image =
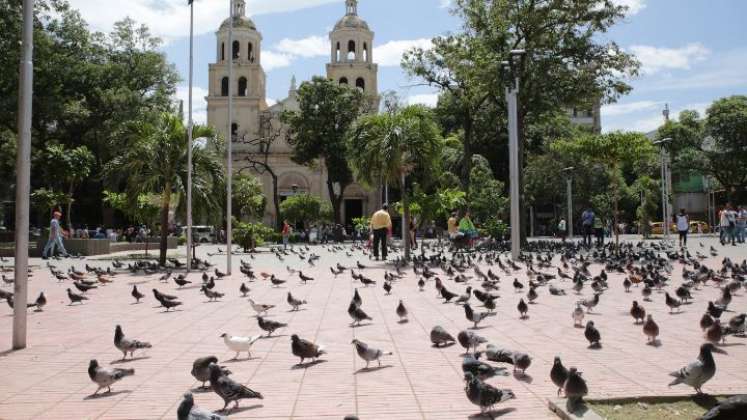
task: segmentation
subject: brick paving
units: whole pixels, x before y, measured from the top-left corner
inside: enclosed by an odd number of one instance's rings
[[[144,419],[173,418],[183,393],[200,385],[189,375],[193,359],[214,354],[233,372],[233,378],[264,394],[265,400],[243,400],[229,418],[274,419],[340,419],[347,414],[356,414],[362,419],[450,419],[479,418],[479,409],[465,398],[459,345],[437,349],[430,346],[429,330],[439,324],[453,335],[470,326],[460,305],[444,304],[436,297],[432,281],[419,293],[414,274],[394,284],[393,294],[386,296],[381,288],[385,267],[357,252],[351,257],[312,246],[322,258],[313,269],[293,254],[281,262],[271,254],[235,257],[252,262],[256,272],[269,272],[289,281],[286,288],[273,288],[264,280],[247,283],[256,302],[278,305],[270,312],[273,319],[290,324],[276,336],[261,339],[253,346],[252,359],[229,360],[235,355],[224,346],[220,333],[249,336],[260,332],[249,303],[237,290],[244,277],[237,269],[232,278],[217,281],[216,289],[227,294],[220,302],[210,303],[199,292],[199,273],[189,275],[194,284],[179,290],[174,283],[160,283],[157,276],[118,274],[113,283],[89,292],[90,302],[69,307],[65,290],[71,282],[58,283],[38,259],[31,262],[38,266],[30,280],[30,300],[43,290],[49,302],[43,312],[29,312],[29,348],[18,352],[2,351],[10,348],[12,316],[7,304],[0,307],[0,359],[5,373],[0,385],[0,419]],[[681,314],[669,315],[662,293],[654,293],[652,302],[642,302],[639,288],[626,295],[620,274],[610,274],[610,290],[603,294],[600,305],[586,319],[593,319],[602,335],[602,349],[589,350],[582,329],[574,328],[570,313],[579,297],[570,290],[570,282],[554,282],[568,291],[568,296],[555,297],[540,287],[538,303],[530,305],[529,318],[520,321],[516,306],[521,296],[510,286],[513,276],[526,283],[524,270],[508,277],[504,273],[496,317],[489,318],[478,332],[500,347],[527,352],[534,358],[527,376],[498,376],[487,381],[494,385],[513,389],[518,398],[497,406],[500,419],[554,419],[546,401],[557,393],[548,376],[554,355],[560,355],[566,366],[578,366],[589,384],[591,398],[693,394],[687,386],[668,388],[668,373],[694,360],[703,339],[698,323],[707,301],[716,298],[719,290],[710,286],[696,293],[693,305],[685,305]],[[725,348],[730,355],[715,355],[718,372],[703,390],[716,394],[747,393],[747,340],[729,336]],[[96,387],[87,376],[88,361],[93,357],[103,365],[135,368],[136,374],[114,385],[110,394],[90,399]],[[299,361],[290,352],[291,333],[324,344],[328,353],[320,363],[304,369],[294,366]],[[633,299],[640,301],[661,327],[661,347],[646,346],[646,338],[627,312]],[[151,342],[154,348],[136,352],[135,360],[119,363],[121,353],[112,345],[114,325],[121,324],[126,336]],[[355,338],[394,354],[383,359],[382,369],[361,370],[365,365],[349,342]],[[328,272],[331,264],[354,265],[357,259],[371,267],[363,272],[378,281],[376,287],[363,287],[346,273],[336,279]],[[346,307],[357,286],[372,322],[352,329]],[[691,250],[699,250],[698,241],[716,245],[722,255],[705,262],[715,267],[725,254],[741,261],[747,254],[744,247],[722,247],[713,239],[693,238]],[[185,304],[176,312],[164,313],[152,297],[152,288],[177,295]],[[222,400],[211,392],[195,392],[195,403],[213,411],[222,407]],[[65,270],[71,263],[81,270],[84,263],[105,267],[109,262],[94,259],[53,262]],[[746,310],[747,299],[740,291],[724,318]],[[285,301],[288,291],[310,303],[294,313]],[[286,271],[286,264],[316,278],[305,286]],[[400,298],[410,311],[409,323],[400,323],[394,311]],[[135,283],[146,296],[143,303],[135,305],[129,291]],[[674,263],[672,291],[681,281],[681,265]],[[447,281],[449,289],[462,294],[466,286]],[[225,255],[210,258],[222,270],[225,266]],[[201,247],[200,252],[215,251],[215,247]],[[601,266],[592,265],[591,272],[597,274]],[[587,285],[582,297],[592,295]]]

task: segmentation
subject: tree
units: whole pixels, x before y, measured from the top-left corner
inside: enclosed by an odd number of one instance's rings
[[[427,172],[437,166],[442,146],[442,142],[438,127],[435,122],[431,111],[421,105],[410,105],[390,114],[368,115],[361,117],[350,131],[348,141],[348,153],[356,179],[365,185],[376,185],[383,180],[385,182],[399,184],[402,197],[402,205],[404,209],[403,226],[407,226],[410,218],[406,177],[415,170]],[[410,259],[410,243],[403,235],[405,258]]]
[[[182,121],[178,116],[170,113],[161,113],[154,120],[141,127],[138,133],[127,145],[123,154],[115,159],[108,168],[108,173],[113,179],[126,183],[126,192],[129,199],[134,200],[143,194],[153,193],[160,195],[160,215],[161,233],[159,263],[164,266],[166,259],[169,212],[173,193],[184,193],[187,183],[187,133]],[[211,153],[199,142],[195,142],[192,151],[193,173],[193,201],[207,207],[220,208],[220,203],[216,203],[215,185],[225,185],[224,171],[218,156]],[[193,133],[194,138],[208,137],[212,135],[212,129],[195,125]]]
[[[298,93],[299,111],[285,111],[280,119],[288,125],[288,140],[293,148],[293,161],[308,166],[324,165],[327,171],[327,187],[333,210],[335,223],[341,223],[341,215],[340,208],[345,189],[353,181],[346,154],[346,132],[361,114],[367,111],[368,101],[360,90],[322,77],[315,77],[309,82],[301,83]],[[339,193],[335,192],[335,184],[339,184]]]
[[[274,232],[270,227],[268,227],[261,223],[242,222],[236,219],[233,224],[233,235],[239,245],[243,247],[244,252],[248,252],[264,241],[271,237]]]
[[[648,176],[644,175],[638,179],[632,189],[640,195],[641,201],[636,213],[638,218],[639,232],[644,238],[648,238],[651,234],[651,222],[655,219],[658,208],[658,204],[660,200],[660,183]]]
[[[79,183],[89,177],[94,161],[94,156],[86,146],[79,146],[72,149],[67,149],[63,145],[48,145],[44,156],[48,166],[48,171],[52,176],[51,182],[62,184],[66,184],[68,200],[67,201],[66,218],[68,227],[72,227],[71,210],[75,189]]]
[[[609,179],[609,191],[592,197],[592,203],[602,215],[612,213],[616,242],[619,246],[619,233],[617,228],[619,224],[619,201],[629,194],[629,190],[623,175],[623,169],[625,165],[633,166],[646,164],[655,154],[654,146],[645,135],[638,133],[613,132],[608,134],[600,135],[587,135],[571,140],[560,140],[553,143],[551,148],[570,159],[595,164],[607,172]]]
[[[478,224],[486,222],[492,218],[498,218],[500,214],[504,213],[508,203],[508,199],[503,195],[504,187],[503,183],[495,179],[488,163],[486,159],[479,155],[473,155],[473,163],[471,173],[472,184],[470,186],[467,196],[467,202],[475,220]]]
[[[286,219],[294,223],[301,223],[303,224],[317,222],[322,218],[323,205],[322,200],[315,196],[305,193],[289,197],[280,205],[282,219]]]
[[[233,213],[251,218],[261,217],[264,213],[266,201],[262,191],[262,184],[258,179],[252,176],[239,174],[233,176],[232,197]]]
[[[65,193],[44,188],[40,188],[33,191],[30,196],[30,201],[35,207],[46,215],[61,207],[62,204],[68,204],[71,200],[70,196]]]

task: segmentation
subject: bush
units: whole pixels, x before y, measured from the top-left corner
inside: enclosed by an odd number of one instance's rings
[[[480,230],[482,235],[488,236],[498,241],[502,241],[509,229],[508,225],[500,219],[495,217],[491,217],[485,222]]]
[[[273,229],[260,223],[253,223],[241,222],[234,220],[233,236],[236,243],[243,247],[244,251],[247,252],[259,245],[263,244],[266,239],[271,237],[275,233]]]

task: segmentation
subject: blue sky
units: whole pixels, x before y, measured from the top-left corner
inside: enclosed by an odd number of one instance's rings
[[[608,131],[618,129],[649,131],[661,124],[663,104],[668,103],[675,117],[682,109],[696,109],[703,112],[714,99],[732,94],[747,94],[747,28],[744,24],[747,8],[746,0],[614,0],[631,7],[629,15],[603,38],[616,42],[626,50],[636,53],[643,64],[643,74],[631,82],[635,90],[617,103],[603,107],[603,130]],[[267,74],[267,97],[272,100],[285,98],[292,74],[300,81],[325,72],[325,63],[329,60],[328,31],[344,13],[344,0],[247,0],[247,10],[263,35],[263,65]],[[375,33],[374,60],[379,63],[379,90],[396,90],[407,101],[431,104],[435,102],[435,92],[409,79],[399,66],[400,52],[414,45],[427,46],[429,38],[459,29],[459,21],[449,14],[447,0],[360,0],[359,12]],[[113,22],[127,15],[144,23],[165,40],[163,51],[184,77],[177,96],[186,98],[188,51],[188,10],[185,0],[70,0],[94,29],[109,32]],[[205,114],[203,97],[206,93],[208,64],[215,59],[215,30],[228,12],[228,0],[196,0],[195,112],[197,121],[204,121]]]

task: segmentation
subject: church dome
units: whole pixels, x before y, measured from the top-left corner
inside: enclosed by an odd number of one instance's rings
[[[256,31],[257,29],[255,23],[249,18],[245,16],[233,16],[233,29],[247,29]],[[222,22],[220,26],[220,30],[227,30],[230,24],[229,17]]]
[[[334,28],[335,30],[348,29],[362,29],[369,30],[369,27],[365,20],[356,15],[346,15],[341,18],[336,24]]]

